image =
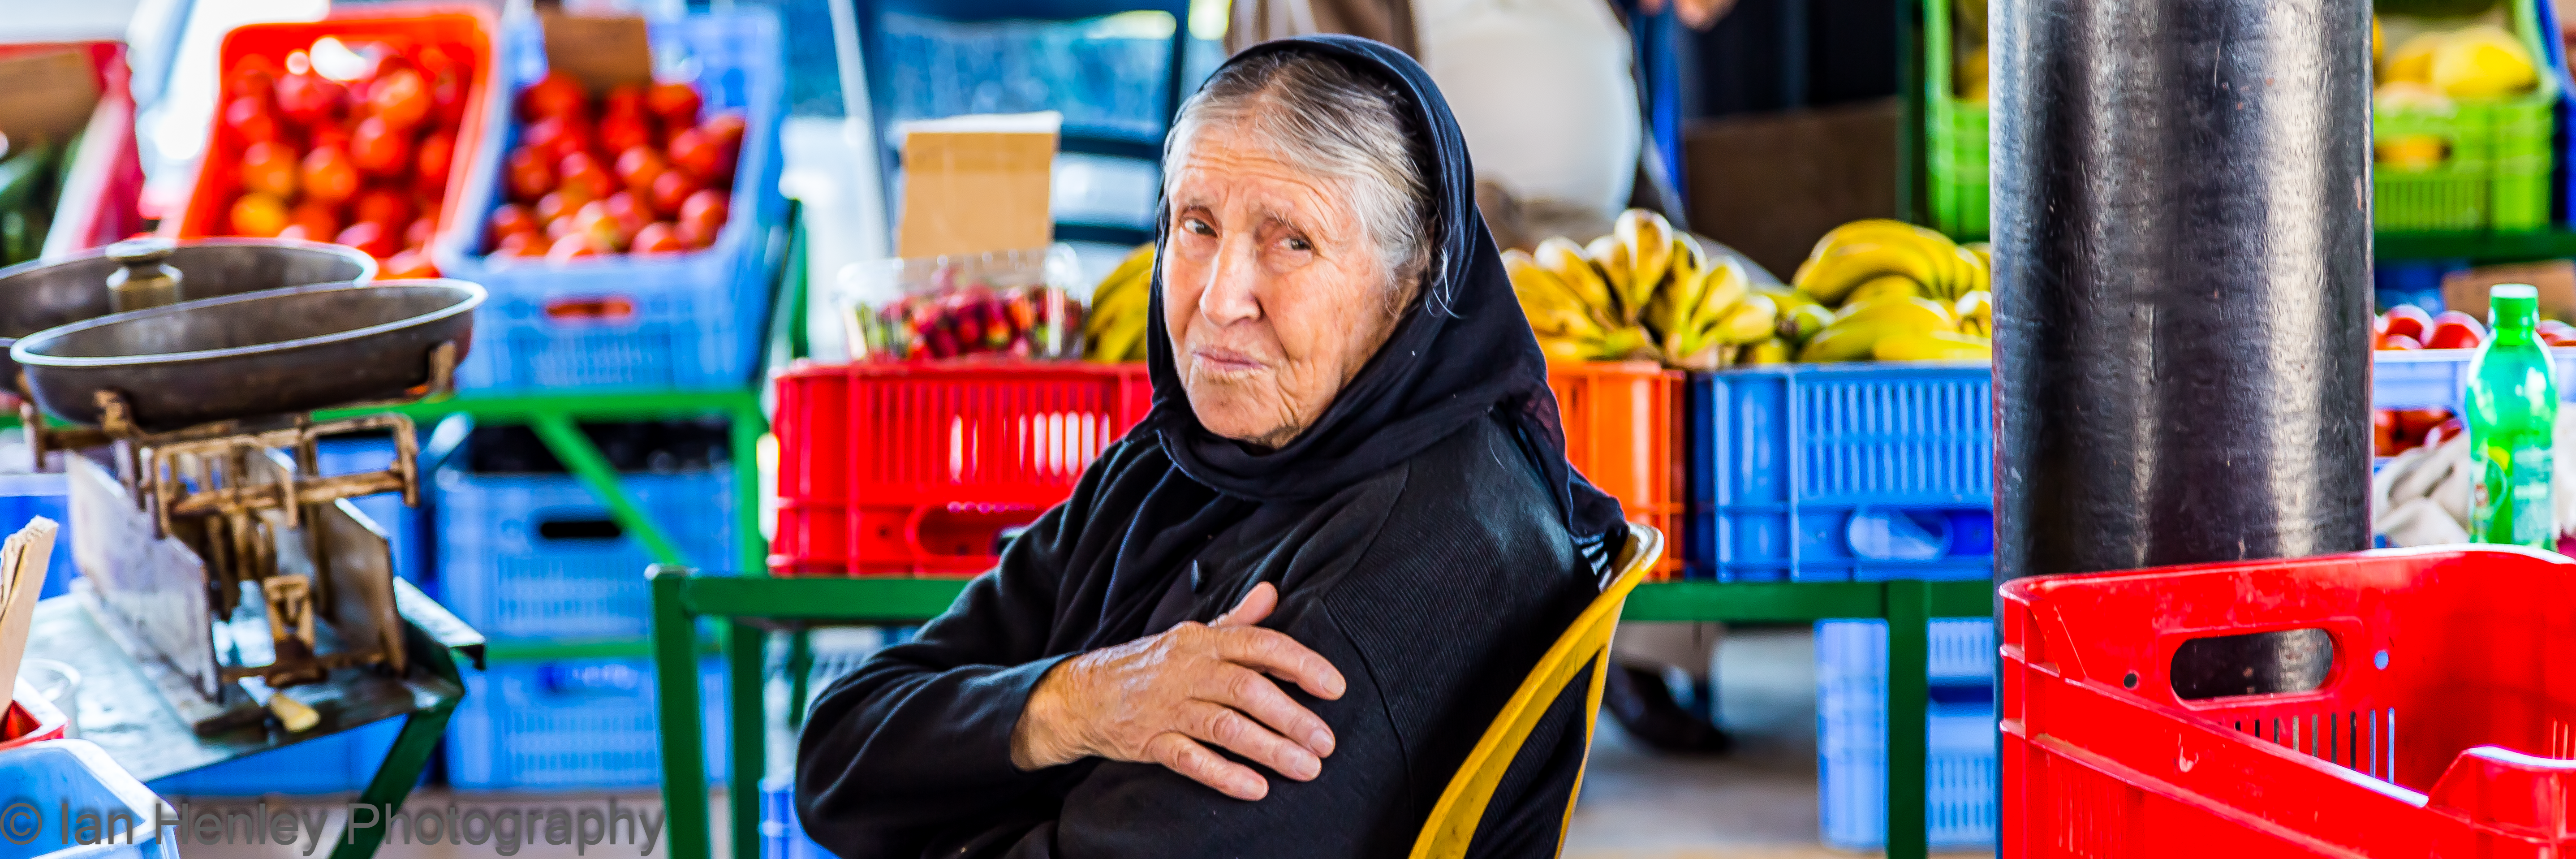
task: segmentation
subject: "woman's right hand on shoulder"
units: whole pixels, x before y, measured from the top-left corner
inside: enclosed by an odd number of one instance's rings
[[[1269,784],[1260,774],[1207,748],[1209,742],[1300,782],[1316,778],[1335,741],[1329,726],[1286,694],[1271,678],[1292,682],[1320,699],[1339,699],[1346,680],[1328,661],[1286,634],[1255,626],[1277,606],[1277,588],[1267,582],[1256,585],[1237,607],[1211,624],[1183,623],[1166,632],[1067,659],[1045,675],[1032,692],[1010,741],[1013,764],[1030,771],[1093,757],[1161,765],[1241,800],[1265,797]]]

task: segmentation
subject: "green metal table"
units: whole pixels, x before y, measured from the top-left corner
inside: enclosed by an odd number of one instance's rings
[[[731,704],[729,802],[734,857],[758,856],[760,848],[759,782],[765,769],[763,662],[767,633],[827,625],[920,623],[945,611],[963,588],[966,579],[856,578],[784,578],[692,575],[685,567],[651,569],[653,626],[668,846],[675,859],[708,859],[713,855],[697,671],[699,620],[722,619]],[[1992,583],[1893,581],[1838,583],[1654,583],[1640,586],[1626,603],[1625,620],[1652,622],[1765,622],[1879,617],[1889,623],[1888,856],[1908,859],[1925,856],[1925,770],[1928,691],[1926,633],[1930,617],[1991,617]]]

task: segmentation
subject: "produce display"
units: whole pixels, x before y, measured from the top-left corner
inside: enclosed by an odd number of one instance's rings
[[[711,246],[729,217],[732,183],[747,123],[739,112],[724,112],[701,119],[702,95],[693,83],[673,81],[615,86],[597,97],[570,76],[551,73],[522,91],[517,99],[518,141],[504,161],[503,182],[508,200],[486,217],[486,251],[495,257],[546,257],[557,261],[608,254],[671,254]]]
[[[1613,233],[1580,246],[1561,236],[1540,242],[1533,253],[1506,251],[1502,257],[1515,294],[1550,361],[1656,360],[1687,369],[1715,369],[1747,360],[1753,346],[1774,338],[1783,310],[1777,291],[1756,291],[1742,267],[1731,258],[1712,258],[1693,237],[1676,232],[1659,214],[1631,209],[1615,219]]]
[[[2413,305],[2398,305],[2374,318],[2373,349],[2380,351],[2403,351],[2429,349],[2474,349],[2483,345],[2489,336],[2488,330],[2475,316],[2457,311],[2447,311],[2434,316]],[[2552,319],[2542,319],[2535,328],[2544,344],[2550,347],[2576,347],[2576,325]]]
[[[1148,344],[1146,340],[1152,295],[1155,249],[1150,243],[1138,247],[1094,289],[1082,330],[1084,338],[1083,358],[1096,362],[1113,363],[1146,360]]]
[[[2520,39],[2502,27],[2484,23],[2461,26],[2428,25],[2405,19],[2392,19],[2397,27],[2415,31],[2390,50],[2381,19],[2373,18],[2373,54],[2375,66],[2374,107],[2383,112],[2448,116],[2460,101],[2491,100],[2527,94],[2539,84],[2539,66]],[[2379,138],[2374,145],[2374,163],[2395,170],[2428,170],[2444,164],[2452,155],[2448,139],[2436,134],[2404,134]]]
[[[2465,430],[2465,423],[2455,412],[2447,408],[2425,408],[2421,409],[2375,409],[2373,414],[2374,456],[2391,457],[2445,439],[2459,437]]]
[[[64,182],[80,140],[76,134],[68,144],[59,146],[44,140],[17,141],[0,136],[0,266],[12,265],[40,257]]]
[[[1075,266],[1069,248],[1044,252],[1014,252],[956,259],[892,260],[880,268],[863,268],[859,286],[897,293],[888,300],[872,302],[844,297],[853,359],[878,360],[947,359],[980,356],[1038,359],[1070,358],[1080,355],[1085,309],[1060,286]]]
[[[2393,546],[2404,547],[2472,542],[2469,530],[2472,496],[2477,478],[2468,440],[2460,420],[2445,409],[2398,411],[2394,417],[2400,432],[2441,414],[2442,420],[2425,426],[2416,442],[2377,468],[2372,485],[2373,532]],[[2576,535],[2576,457],[2558,456],[2553,462],[2554,519],[2559,536]],[[2576,449],[2576,410],[2561,409],[2553,432],[2556,450]]]
[[[473,58],[435,45],[413,45],[394,40],[347,42],[328,36],[281,58],[254,56],[239,61],[224,77],[218,145],[208,158],[230,158],[234,181],[224,221],[212,234],[297,238],[349,245],[378,258],[385,278],[437,276],[427,251],[457,158],[458,136],[475,72]]]
[[[1782,328],[1782,347],[1794,349],[1795,360],[1803,362],[1946,360],[1990,360],[1992,331],[1991,248],[1981,243],[1961,246],[1935,231],[1895,221],[1874,219],[1849,223],[1826,233],[1792,279],[1792,292],[1805,302],[1792,309]]]

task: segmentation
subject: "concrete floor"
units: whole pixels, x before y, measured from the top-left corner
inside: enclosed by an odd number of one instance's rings
[[[1818,844],[1815,757],[1812,636],[1802,628],[1738,631],[1728,638],[1718,658],[1722,718],[1736,734],[1739,748],[1725,757],[1701,759],[1676,758],[1647,752],[1623,735],[1611,720],[1603,719],[1564,852],[1569,859],[1793,859],[1854,856]],[[604,804],[609,795],[526,795],[458,794],[432,790],[415,796],[410,807],[469,806],[572,806]],[[264,845],[187,845],[180,850],[189,859],[302,859],[302,846]],[[462,859],[495,855],[493,846],[430,846],[391,844],[378,854],[389,859]],[[577,854],[574,847],[537,843],[523,846],[517,855],[531,859],[640,855],[636,845],[593,845]],[[615,794],[621,806],[641,804],[659,811],[656,795]],[[716,802],[716,832],[725,831],[723,802]],[[334,810],[332,829],[346,818]],[[717,859],[729,859],[721,842]]]

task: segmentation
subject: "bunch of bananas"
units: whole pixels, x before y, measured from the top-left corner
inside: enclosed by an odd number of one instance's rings
[[[1631,209],[1615,219],[1613,232],[1584,246],[1562,237],[1546,239],[1531,253],[1509,250],[1502,257],[1516,296],[1549,359],[1558,361],[1655,360],[1686,368],[1713,369],[1733,363],[1743,346],[1772,336],[1781,310],[1774,298],[1754,291],[1747,273],[1732,259],[1713,259],[1693,237],[1676,232],[1660,214]]]
[[[1865,360],[1989,360],[1992,353],[1991,249],[1983,244],[1959,246],[1938,232],[1891,220],[1864,220],[1840,226],[1823,237],[1792,279],[1788,297],[1775,297],[1786,310],[1776,339],[1754,345],[1744,363],[1821,362]]]
[[[1146,360],[1155,249],[1150,243],[1138,247],[1094,289],[1083,327],[1084,343],[1083,358],[1096,362],[1111,363]]]

